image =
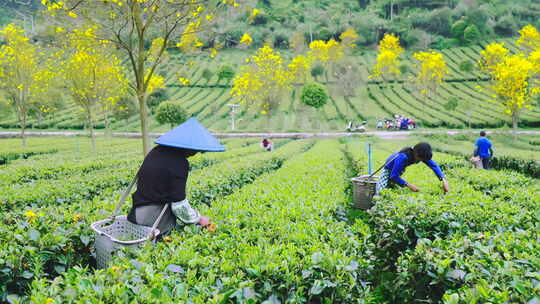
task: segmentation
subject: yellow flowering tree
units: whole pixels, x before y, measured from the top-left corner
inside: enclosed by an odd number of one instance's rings
[[[523,53],[511,55],[508,49],[506,49],[502,43],[490,43],[481,53],[481,57],[479,63],[480,69],[490,77],[490,84],[488,88],[492,93],[492,101],[500,106],[502,111],[507,115],[511,117],[514,137],[516,137],[519,120],[522,112],[532,108],[533,104],[533,98],[540,93],[539,81],[538,77],[540,74],[540,35],[536,29],[532,26],[528,25],[519,31],[520,37],[517,43],[523,49]]]
[[[239,42],[242,45],[246,46],[246,47],[250,45],[253,41],[252,37],[247,33],[244,33]]]
[[[344,48],[341,44],[333,39],[326,42],[321,40],[312,41],[309,46],[310,50],[308,56],[318,61],[322,64],[325,69],[325,74],[326,82],[328,82],[328,71],[333,63],[335,63],[341,59],[345,56]]]
[[[503,61],[507,57],[509,53],[508,49],[504,47],[504,43],[492,43],[487,45],[485,49],[480,52],[480,58],[478,62],[478,65],[481,71],[490,75],[497,65]]]
[[[416,66],[417,73],[414,80],[421,93],[424,97],[423,101],[425,104],[425,99],[429,96],[433,96],[436,92],[438,87],[442,84],[443,78],[448,72],[447,66],[442,54],[437,52],[431,51],[433,52],[418,52],[413,54],[413,58],[417,61]]]
[[[92,26],[81,29],[76,29],[68,35],[68,42],[66,46],[66,58],[61,71],[70,94],[74,102],[84,110],[86,123],[90,131],[93,150],[95,150],[95,140],[94,129],[95,112],[99,107],[105,114],[105,120],[108,121],[108,115],[121,97],[125,96],[127,92],[127,82],[121,62],[110,49],[110,43],[103,41],[98,41],[95,36],[97,31],[96,26]]]
[[[256,18],[258,16],[262,13],[259,9],[255,8],[253,8],[250,13],[249,18],[248,16],[248,21],[249,23],[253,23],[253,22]]]
[[[62,93],[59,86],[58,81],[61,78],[57,71],[58,67],[58,54],[49,49],[49,54],[42,61],[34,76],[35,84],[31,89],[31,103],[30,114],[38,120],[38,124],[40,124],[44,117],[53,113],[58,110],[63,106]]]
[[[278,105],[284,93],[290,89],[292,77],[290,73],[285,65],[280,53],[268,46],[264,46],[257,51],[257,53],[248,60],[247,65],[243,66],[240,73],[233,80],[233,87],[231,90],[231,95],[239,100],[240,103],[248,106],[257,104],[261,114],[270,114]]]
[[[27,120],[29,111],[34,110],[45,109],[49,101],[48,97],[54,89],[55,81],[55,74],[50,61],[52,59],[30,42],[24,30],[12,24],[9,24],[0,30],[0,37],[4,43],[0,48],[0,86],[4,91],[9,103],[14,109],[18,119],[21,129],[22,145],[26,146],[26,140],[25,133],[27,124]]]
[[[299,56],[294,57],[288,65],[289,73],[290,71],[292,81],[296,83],[304,84],[307,80],[307,78],[310,72],[311,64],[311,58],[307,56],[301,55],[297,55]]]
[[[540,88],[538,85],[538,80],[534,79],[539,70],[538,63],[526,57],[521,54],[506,57],[492,69],[492,81],[490,87],[493,93],[493,97],[492,101],[500,105],[505,114],[509,115],[512,119],[512,123],[514,138],[516,137],[519,118],[522,112],[533,107],[532,103],[533,98],[540,93]]]
[[[344,49],[349,50],[349,51],[353,49],[357,46],[356,43],[360,37],[354,29],[350,28],[349,28],[340,35],[341,44],[346,48]]]
[[[379,44],[379,51],[373,71],[369,77],[370,79],[375,78],[381,78],[383,81],[391,77],[395,77],[401,74],[399,67],[400,63],[399,57],[405,50],[400,46],[398,37],[392,34],[385,34],[385,35]]]
[[[517,42],[517,45],[524,49],[527,53],[529,53],[539,48],[540,48],[540,34],[537,29],[533,26],[532,25],[528,25],[524,27],[519,31],[519,33],[520,37]]]
[[[170,46],[173,40],[178,39],[178,48],[187,51],[202,47],[200,40],[196,37],[198,33],[206,31],[215,24],[216,16],[225,12],[227,8],[240,6],[233,0],[131,0],[41,0],[51,14],[64,24],[80,24],[81,22],[98,25],[99,31],[95,37],[99,40],[109,41],[125,55],[131,73],[130,84],[133,94],[138,99],[144,154],[148,153],[150,144],[149,137],[147,99],[150,92],[149,88],[160,65],[162,64],[166,48]],[[161,37],[156,44],[157,52],[150,56],[146,46],[150,44],[153,37]]]

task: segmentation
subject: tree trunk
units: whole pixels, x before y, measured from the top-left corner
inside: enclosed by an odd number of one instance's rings
[[[516,113],[515,112],[512,116],[513,135],[514,141],[517,139],[518,120],[518,114]]]
[[[319,109],[315,109],[315,114],[317,117],[317,121],[319,129],[319,133],[322,133],[322,119],[323,121],[322,109],[318,108]]]
[[[311,22],[307,23],[309,24],[309,29],[310,39],[310,43],[313,42],[313,38],[312,27]]]
[[[111,130],[109,128],[109,119],[107,111],[105,111],[104,114],[105,130],[105,137],[110,137],[111,135]]]
[[[143,153],[145,157],[148,154],[149,150],[149,142],[148,121],[148,109],[146,103],[146,97],[144,93],[138,95],[138,98],[140,110],[139,112],[140,114],[141,128],[141,132],[143,143]]]
[[[145,29],[143,25],[143,19],[140,4],[135,1],[133,8],[133,18],[137,31],[137,39],[138,41],[137,52],[134,69],[136,76],[136,91],[140,109],[141,132],[143,143],[143,155],[146,156],[149,151],[148,117],[148,110],[146,101],[147,97],[146,94],[147,88],[145,84],[146,77],[151,77],[152,75],[146,75],[145,66],[145,60],[146,56],[144,44],[145,38]]]
[[[18,113],[19,123],[21,128],[21,132],[22,146],[26,148],[26,138],[25,136],[27,115],[27,109],[25,105],[25,102],[23,102],[23,93],[21,89],[19,102]],[[16,102],[16,99],[14,99],[14,102]]]
[[[92,151],[93,152],[97,151],[96,150],[95,136],[94,129],[93,120],[91,110],[90,108],[87,108],[87,121],[90,132]]]
[[[26,120],[24,117],[21,123],[21,132],[22,146],[25,147],[26,147],[27,143],[26,142],[25,129],[26,131]]]
[[[328,86],[329,81],[328,74],[328,67],[325,67],[325,77],[326,83]]]

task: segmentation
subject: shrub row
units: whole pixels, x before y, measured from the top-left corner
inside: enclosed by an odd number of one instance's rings
[[[534,180],[516,172],[475,170],[456,167],[446,172],[452,191],[443,196],[438,182],[428,168],[418,166],[408,169],[405,178],[419,186],[422,192],[412,193],[406,189],[386,190],[370,212],[370,224],[376,232],[375,240],[379,247],[377,254],[380,260],[397,271],[395,279],[386,283],[391,301],[400,301],[410,303],[437,303],[443,299],[448,303],[501,303],[507,301],[495,301],[507,297],[508,302],[527,302],[534,297],[536,285],[531,283],[531,278],[520,278],[536,261],[530,261],[531,265],[516,269],[520,262],[513,261],[534,252],[533,244],[538,238],[537,234],[521,234],[525,231],[537,231],[540,215],[537,210],[540,199],[540,185]],[[512,261],[506,274],[490,278],[490,274],[500,270],[508,259]],[[472,235],[480,238],[477,247],[466,247]],[[515,249],[520,246],[528,246],[522,256]],[[496,256],[497,250],[507,250],[507,255]],[[439,162],[444,166],[445,160],[457,157],[446,156]],[[500,242],[495,251],[491,246],[495,242]],[[508,239],[508,248],[504,245]]]
[[[19,151],[10,151],[0,152],[0,165],[2,165],[17,159],[26,159],[30,157],[35,155],[46,154],[56,153],[58,149],[48,147],[48,148],[37,149],[27,150],[22,149]]]
[[[485,232],[460,235],[447,239],[437,238],[435,240],[421,239],[415,249],[404,254],[397,263],[399,278],[396,283],[395,288],[402,291],[401,294],[409,294],[409,298],[417,296],[419,292],[426,294],[435,294],[436,298],[425,299],[424,303],[436,303],[440,302],[448,304],[491,303],[535,303],[540,301],[539,291],[540,277],[538,270],[540,266],[540,236],[538,232],[540,228],[538,224],[534,229],[502,232]]]
[[[99,162],[82,164],[77,168],[87,172],[83,175],[74,175],[69,179],[50,179],[50,177],[77,173],[71,169],[70,165],[49,167],[46,163],[41,168],[29,169],[22,169],[20,174],[13,177],[24,180],[31,179],[32,175],[44,178],[35,180],[30,184],[13,184],[7,183],[0,187],[0,210],[8,210],[15,206],[20,208],[34,204],[40,206],[65,203],[90,199],[110,187],[119,188],[127,185],[136,171],[139,161],[139,157],[126,160],[106,160],[102,166]],[[210,154],[198,158],[191,164],[195,170],[222,161],[228,157],[228,153],[214,155]],[[260,160],[263,167],[266,163],[262,160],[269,160],[284,154],[280,152],[272,154],[263,154],[262,158],[255,155],[248,157]],[[240,156],[246,153],[253,152],[254,148],[247,147],[240,149],[240,153],[233,151],[232,156]],[[25,175],[29,170],[31,174]],[[303,143],[297,143],[293,146]],[[209,193],[209,197],[213,196]]]
[[[83,175],[101,169],[113,170],[120,167],[132,166],[136,166],[143,160],[139,152],[131,151],[117,154],[123,158],[115,158],[115,155],[107,154],[103,155],[104,151],[101,151],[97,154],[92,153],[86,156],[93,158],[89,160],[83,158],[72,161],[51,162],[49,159],[46,163],[40,160],[38,165],[34,164],[27,166],[26,165],[13,167],[0,173],[0,184],[17,183],[25,183],[35,181],[41,179],[48,179],[65,178],[72,175]],[[244,155],[251,154],[264,151],[256,144],[252,144],[249,146],[237,149],[227,153],[218,153],[200,154],[190,160],[190,169],[193,170],[204,168],[222,161],[228,159]],[[62,160],[65,155],[60,155]],[[115,149],[114,152],[120,152]]]
[[[155,247],[148,246],[137,252],[118,257],[109,269],[94,271],[76,267],[52,281],[40,280],[33,285],[31,301],[35,303],[47,301],[58,303],[84,298],[88,302],[138,301],[148,303],[186,302],[199,303],[329,303],[371,301],[370,288],[366,278],[372,270],[371,255],[372,245],[368,242],[369,230],[366,224],[358,221],[352,226],[335,220],[333,215],[336,208],[348,203],[345,191],[345,162],[335,141],[319,142],[311,151],[295,156],[274,173],[264,175],[255,182],[228,196],[213,202],[211,208],[201,210],[218,222],[217,233],[206,233],[193,227],[177,232]]]
[[[540,161],[533,159],[523,159],[515,157],[509,156],[494,156],[491,160],[491,165],[493,169],[501,170],[505,170],[516,171],[531,177],[536,178],[540,178]],[[463,158],[467,159],[471,156],[464,153],[454,151],[450,151],[439,147],[434,147],[434,150],[441,152],[463,157]]]
[[[118,190],[127,183],[134,172],[133,168],[124,168],[107,174],[97,175],[86,175],[86,184],[81,186],[82,179],[73,179],[62,181],[62,187],[50,190],[46,197],[30,208],[19,206],[17,210],[5,212],[3,220],[0,224],[0,298],[5,300],[9,292],[22,295],[31,281],[38,277],[51,278],[76,265],[87,265],[93,263],[89,247],[93,240],[93,236],[90,230],[90,224],[97,219],[110,216]],[[188,182],[189,199],[193,201],[208,200],[209,192],[214,198],[225,195],[249,182],[253,181],[255,175],[275,169],[287,158],[309,147],[310,141],[295,141],[271,153],[260,153],[249,157],[235,158],[231,161],[192,172]],[[40,197],[30,193],[21,193],[21,197]],[[37,189],[43,197],[48,189],[44,186],[43,190]],[[100,191],[87,189],[97,185],[101,187]],[[26,190],[33,193],[35,186]],[[65,193],[64,188],[71,189]],[[65,198],[69,193],[70,199]],[[100,182],[93,181],[98,178]]]
[[[520,172],[534,178],[540,178],[540,161],[532,159],[520,159],[508,156],[496,156],[492,158],[491,163],[494,168],[501,170],[502,169],[510,170]]]

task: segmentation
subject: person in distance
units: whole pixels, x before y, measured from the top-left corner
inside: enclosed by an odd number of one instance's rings
[[[432,160],[432,151],[431,147],[428,143],[422,142],[412,147],[407,147],[389,156],[386,161],[385,165],[376,187],[376,193],[378,194],[382,189],[396,185],[409,188],[412,191],[416,192],[420,190],[413,184],[409,183],[400,177],[408,166],[422,162],[432,169],[441,182],[442,188],[444,192],[449,192],[449,186],[444,174],[436,162]]]
[[[261,147],[267,151],[272,151],[273,149],[273,144],[270,139],[266,138],[264,138],[261,143]]]
[[[482,167],[487,170],[490,169],[490,159],[492,158],[493,154],[492,144],[490,140],[488,139],[485,131],[481,131],[480,134],[480,138],[477,139],[475,143],[476,148],[474,151],[474,155],[475,157],[479,157],[482,163]]]

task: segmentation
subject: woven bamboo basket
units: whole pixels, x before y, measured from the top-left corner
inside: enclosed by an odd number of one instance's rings
[[[372,201],[376,191],[376,187],[379,177],[375,176],[364,175],[357,177],[351,179],[353,186],[353,206],[356,208],[366,210],[370,209],[373,205]]]

